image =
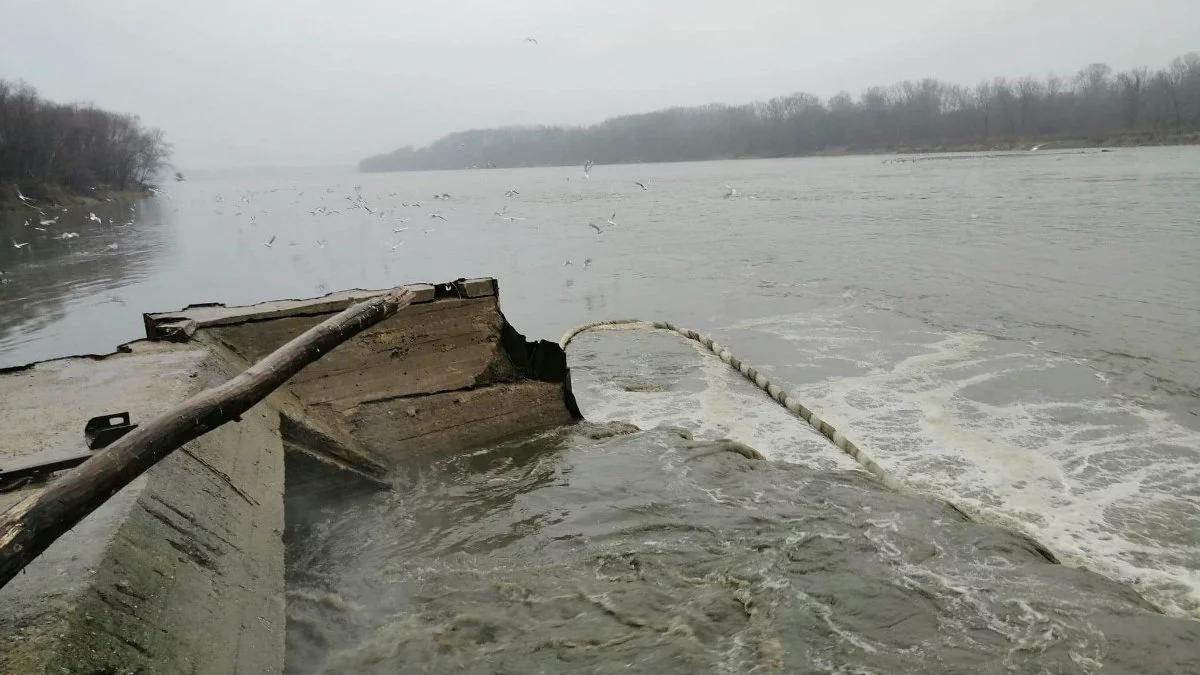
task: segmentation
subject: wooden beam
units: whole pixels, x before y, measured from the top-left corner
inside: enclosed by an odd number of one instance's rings
[[[182,445],[240,416],[308,365],[363,330],[391,316],[412,302],[413,292],[400,287],[357,304],[301,334],[226,383],[197,394],[175,408],[138,427],[40,491],[11,506],[0,517],[0,588],[62,535],[135,478]]]

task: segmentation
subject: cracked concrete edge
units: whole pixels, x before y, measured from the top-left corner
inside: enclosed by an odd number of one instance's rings
[[[207,303],[191,305],[174,312],[147,313],[143,315],[147,338],[185,341],[191,338],[197,329],[289,317],[319,315],[340,311],[357,302],[373,297],[392,289],[352,289],[314,298],[277,300],[243,306],[227,306],[221,303]],[[402,286],[414,293],[413,304],[423,304],[445,297],[476,298],[498,295],[498,284],[494,278],[473,278],[434,284],[421,283]]]

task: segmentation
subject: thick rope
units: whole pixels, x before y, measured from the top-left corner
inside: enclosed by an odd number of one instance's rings
[[[695,331],[678,327],[664,321],[648,322],[635,319],[616,319],[587,323],[571,328],[560,339],[559,344],[564,350],[579,333],[606,326],[637,327],[651,327],[655,329],[672,331],[688,339],[698,342],[724,362],[739,372],[749,381],[794,415],[800,418],[834,445],[852,458],[883,483],[892,487],[898,486],[877,463],[853,442],[784,389],[773,383],[761,372],[738,358],[726,347]]]

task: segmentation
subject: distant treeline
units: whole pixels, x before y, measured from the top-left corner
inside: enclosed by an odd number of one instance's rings
[[[115,189],[129,189],[143,184],[165,163],[169,150],[160,130],[143,128],[137,116],[109,112],[87,105],[54,103],[40,98],[31,86],[0,81],[0,201],[13,197],[11,185],[18,185],[27,194],[38,196],[57,190],[79,193],[94,186],[103,185]]]
[[[406,147],[359,162],[362,171],[406,170],[577,164],[589,159],[601,163],[679,161],[742,157],[792,156],[832,152],[996,147],[1023,140],[1081,139],[1100,143],[1114,136],[1129,141],[1169,141],[1180,136],[1194,138],[1200,129],[1200,54],[1193,52],[1178,58],[1156,72],[1143,67],[1115,74],[1106,64],[1091,64],[1071,78],[999,78],[970,87],[927,79],[868,89],[857,98],[842,92],[825,101],[806,92],[745,105],[711,104],[616,117],[592,126],[539,126],[473,130],[450,134],[423,148]]]

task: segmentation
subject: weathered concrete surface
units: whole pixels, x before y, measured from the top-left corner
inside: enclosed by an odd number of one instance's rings
[[[417,453],[435,453],[453,451],[508,437],[524,431],[553,428],[570,422],[571,418],[562,404],[562,389],[558,384],[534,381],[522,381],[453,391],[412,398],[396,398],[364,403],[345,413],[354,436],[377,453],[397,461]]]
[[[279,672],[283,658],[282,541],[283,450],[278,433],[278,413],[261,404],[243,417],[242,423],[227,425],[184,446],[126,488],[54,544],[0,592],[0,673],[75,672]],[[127,410],[142,420],[162,412],[201,389],[225,381],[233,373],[204,349],[151,343],[133,343],[130,353],[99,359],[61,359],[0,376],[0,415],[11,423],[0,431],[0,459],[74,453],[84,449],[83,422],[90,416]],[[1,495],[0,509],[40,487]]]
[[[549,428],[570,422],[578,416],[570,395],[565,363],[539,363],[539,355],[562,353],[552,346],[531,346],[507,324],[499,306],[494,279],[481,279],[419,287],[422,300],[359,335],[290,380],[287,389],[304,407],[303,418],[349,444],[358,443],[377,456],[395,461],[414,453],[447,451],[491,442],[520,432]],[[193,340],[213,343],[215,349],[229,351],[244,363],[252,363],[323,320],[350,300],[339,296],[332,300],[323,298],[309,310],[290,302],[240,308],[203,308],[147,317],[148,326],[194,321]]]
[[[368,485],[357,478],[377,476],[389,463],[417,453],[447,452],[573,421],[577,416],[562,351],[548,343],[530,344],[507,324],[499,309],[494,279],[479,279],[413,287],[419,302],[335,349],[235,422],[193,441],[154,467],[56,542],[0,592],[0,673],[279,672],[284,664],[284,456],[302,457],[308,490],[332,465],[352,472],[330,472],[331,485]],[[219,384],[310,327],[375,291],[350,291],[308,301],[284,301],[240,308],[210,305],[144,317],[148,334],[162,341],[131,343],[112,356],[61,359],[0,373],[0,467],[84,453],[83,423],[92,416],[129,411],[135,423],[154,417],[201,390]],[[1,510],[41,487],[0,494]]]

